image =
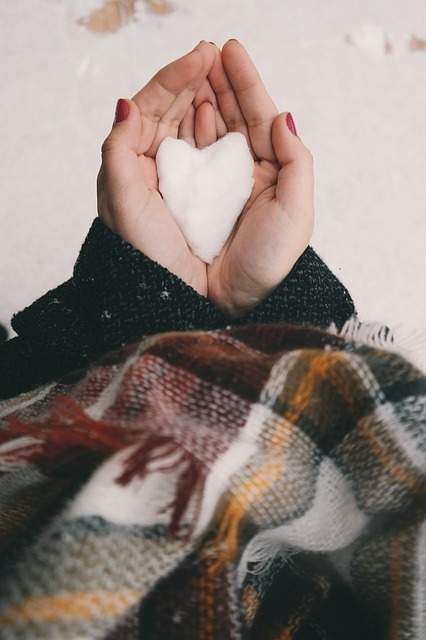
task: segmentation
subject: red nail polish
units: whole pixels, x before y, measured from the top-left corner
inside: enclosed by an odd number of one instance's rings
[[[118,123],[127,119],[130,109],[128,101],[126,99],[122,99],[120,98],[117,103],[116,109],[115,116],[114,124]]]
[[[289,112],[286,117],[287,126],[292,133],[292,134],[297,136],[297,132],[294,120],[291,113]]]

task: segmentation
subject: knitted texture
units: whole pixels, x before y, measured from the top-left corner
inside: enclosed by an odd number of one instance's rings
[[[85,365],[99,355],[133,340],[161,331],[222,328],[255,323],[267,323],[280,321],[326,327],[333,321],[339,328],[354,312],[354,305],[347,290],[330,271],[311,247],[307,248],[288,275],[271,294],[250,311],[236,319],[230,317],[178,277],[114,234],[100,219],[96,217],[82,247],[71,279],[50,291],[24,310],[14,315],[11,325],[19,336],[0,346],[0,398],[11,397],[19,392],[33,388],[67,372]]]
[[[99,362],[40,389],[0,403],[0,635],[3,640],[138,640],[242,640],[323,639],[425,640],[426,631],[426,377],[400,354],[328,331],[278,322],[206,331],[162,332],[105,355]]]

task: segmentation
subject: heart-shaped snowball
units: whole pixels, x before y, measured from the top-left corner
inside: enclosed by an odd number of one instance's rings
[[[253,185],[254,162],[244,135],[236,131],[227,134],[215,143],[200,150],[182,140],[166,137],[159,147],[156,158],[159,181],[159,189],[167,206],[177,222],[191,250],[205,262],[212,263],[214,258],[219,255],[250,195]]]

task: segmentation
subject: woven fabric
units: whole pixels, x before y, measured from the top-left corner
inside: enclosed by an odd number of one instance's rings
[[[72,278],[48,292],[28,307],[13,316],[12,325],[18,336],[0,345],[0,399],[9,398],[51,381],[73,369],[85,366],[101,355],[130,342],[158,332],[189,330],[193,329],[210,330],[255,323],[285,322],[326,327],[332,322],[341,327],[355,312],[354,304],[347,290],[311,247],[307,247],[290,272],[269,295],[242,316],[231,318],[185,282],[111,231],[100,219],[96,218],[93,222],[75,264]]]
[[[0,403],[0,637],[6,640],[161,639],[234,640],[242,639],[291,640],[358,638],[424,640],[426,634],[426,379],[422,372],[394,350],[374,347],[323,329],[272,322],[217,330],[160,333],[130,344],[90,366],[46,386]]]

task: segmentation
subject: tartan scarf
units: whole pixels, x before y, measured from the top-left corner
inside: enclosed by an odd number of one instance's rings
[[[267,640],[359,638],[424,640],[426,631],[426,379],[421,370],[391,346],[391,340],[367,340],[354,333],[277,323],[235,327],[225,330],[160,333],[131,344],[51,384],[0,403],[0,637],[8,640],[159,639],[235,640],[249,638]]]

